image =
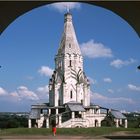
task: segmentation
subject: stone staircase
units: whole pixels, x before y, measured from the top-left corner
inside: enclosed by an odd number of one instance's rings
[[[71,128],[76,127],[86,127],[86,120],[82,118],[73,118],[71,119],[67,120],[69,121],[64,122],[61,124],[61,128],[66,127],[64,128],[69,128],[73,127]]]
[[[38,121],[38,128],[41,128],[43,125],[44,119],[44,115],[42,114],[41,113],[40,118]]]

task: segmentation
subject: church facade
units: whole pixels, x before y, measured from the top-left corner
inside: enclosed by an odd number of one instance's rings
[[[80,103],[84,106],[89,106],[90,104],[90,87],[89,82],[83,70],[83,59],[79,45],[76,36],[74,28],[72,22],[72,16],[70,13],[66,13],[68,14],[65,14],[64,25],[64,29],[58,52],[55,58],[55,70],[50,80],[49,85],[49,100],[50,106],[59,106],[69,102],[74,101],[78,103]]]
[[[59,128],[67,127],[71,128],[76,127],[101,127],[101,121],[105,119],[106,115],[106,113],[102,113],[101,110],[104,109],[97,105],[91,105],[90,100],[90,84],[88,79],[84,72],[83,65],[83,59],[80,48],[78,43],[73,24],[72,19],[72,14],[68,12],[64,16],[64,29],[57,54],[55,57],[55,69],[49,81],[49,103],[47,103],[32,105],[28,123],[29,128],[33,127],[36,124],[38,128],[44,127],[49,128],[51,125],[52,120],[55,120],[58,125]]]

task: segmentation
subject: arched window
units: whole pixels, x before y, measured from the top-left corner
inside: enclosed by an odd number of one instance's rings
[[[72,100],[73,95],[72,97],[72,91],[70,91],[70,97]]]

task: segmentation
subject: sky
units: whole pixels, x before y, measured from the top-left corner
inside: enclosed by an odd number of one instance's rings
[[[91,91],[91,102],[94,104],[109,108],[117,109],[123,111],[140,111],[140,71],[136,68],[140,63],[140,40],[137,34],[131,26],[122,18],[111,11],[103,8],[83,3],[56,3],[36,8],[22,15],[9,25],[5,31],[0,35],[0,65],[2,66],[0,69],[0,111],[5,112],[29,111],[32,104],[48,102],[48,81],[54,69],[54,58],[57,53],[63,30],[64,24],[64,15],[67,11],[68,7],[72,14],[74,27],[84,60],[84,70],[90,81]]]

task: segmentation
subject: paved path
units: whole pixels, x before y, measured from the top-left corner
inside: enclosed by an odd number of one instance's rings
[[[0,136],[0,140],[56,140],[54,139],[59,140],[97,140],[98,139],[103,140],[107,140],[107,138],[100,137],[96,137],[92,138],[87,136],[62,136],[56,135],[58,136],[53,137],[55,136]]]

